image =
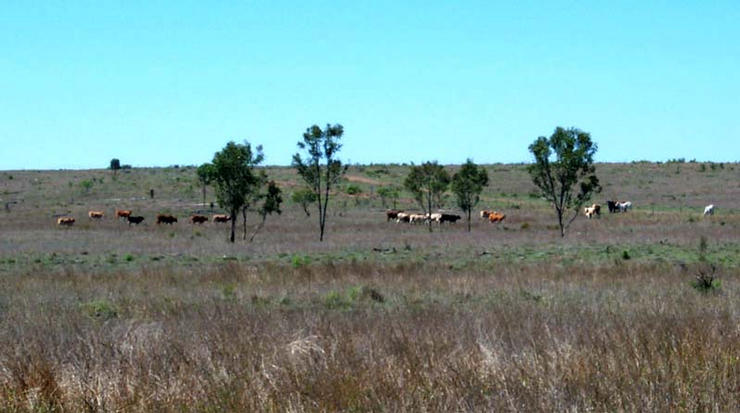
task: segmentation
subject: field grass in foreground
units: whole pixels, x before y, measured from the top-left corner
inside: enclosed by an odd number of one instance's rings
[[[0,410],[70,411],[157,410],[256,411],[739,411],[740,379],[740,286],[737,269],[723,270],[720,292],[700,293],[688,284],[694,270],[670,264],[643,264],[562,266],[544,262],[453,271],[446,264],[355,262],[337,263],[254,264],[228,263],[174,271],[163,266],[103,275],[88,272],[36,273],[3,276],[0,280]]]
[[[227,243],[228,227],[209,223],[200,227],[183,222],[190,213],[205,209],[193,167],[122,170],[114,179],[109,171],[0,171],[0,200],[8,209],[0,212],[0,411],[630,411],[740,411],[740,212],[740,166],[736,164],[597,164],[605,190],[597,199],[631,199],[635,210],[591,220],[577,218],[564,240],[559,237],[550,206],[536,195],[523,165],[488,165],[491,181],[479,207],[504,211],[508,219],[498,226],[475,219],[471,233],[462,225],[444,225],[431,234],[423,227],[386,222],[378,186],[399,185],[409,168],[398,165],[353,166],[331,201],[327,240],[319,244],[316,219],[287,201],[282,215],[270,217],[255,242]],[[288,197],[300,184],[291,168],[267,168]],[[707,293],[690,285],[698,273],[714,266],[719,281]],[[130,208],[147,218],[138,228],[110,218],[115,208]],[[174,226],[155,226],[152,218],[161,211],[178,215],[182,221]],[[72,215],[79,219],[73,228],[57,228],[56,215]],[[99,222],[86,219],[88,209],[104,209],[109,217]],[[398,207],[417,211],[414,201],[402,194]],[[704,204],[717,204],[716,216],[701,218]],[[354,197],[345,191],[350,182],[363,191]],[[446,198],[443,207],[456,212],[452,198]]]

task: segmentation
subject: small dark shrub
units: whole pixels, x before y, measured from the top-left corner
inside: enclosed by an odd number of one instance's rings
[[[621,256],[623,260],[627,260],[631,259],[631,257],[629,253],[629,251],[625,250],[624,249]]]

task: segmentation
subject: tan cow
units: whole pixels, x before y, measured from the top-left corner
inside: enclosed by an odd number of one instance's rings
[[[230,221],[231,217],[229,215],[225,214],[214,214],[212,217],[213,222],[218,223],[225,223],[229,221]]]
[[[104,216],[104,212],[102,211],[94,211],[92,210],[88,212],[88,215],[90,219],[102,219]]]
[[[57,224],[61,226],[72,226],[75,222],[75,218],[71,217],[61,217],[57,219]]]

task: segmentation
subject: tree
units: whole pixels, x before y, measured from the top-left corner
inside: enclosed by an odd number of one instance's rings
[[[458,205],[467,215],[468,229],[469,233],[471,229],[471,215],[473,207],[478,204],[482,190],[488,183],[489,178],[486,170],[482,167],[477,166],[471,159],[468,159],[458,172],[453,175],[452,182],[452,190],[456,196]]]
[[[260,171],[257,175],[253,187],[253,191],[245,197],[245,201],[241,209],[243,220],[243,240],[246,240],[247,234],[247,214],[248,210],[252,205],[257,203],[265,195],[260,192],[267,182],[267,176],[264,171]]]
[[[296,168],[299,174],[316,197],[319,213],[320,241],[322,241],[324,236],[330,190],[346,172],[347,166],[335,157],[342,146],[339,142],[344,132],[342,125],[338,124],[334,125],[327,124],[323,131],[317,124],[309,127],[303,135],[303,141],[297,144],[300,149],[305,151],[305,161],[298,152],[293,157],[292,165]]]
[[[450,180],[449,176],[444,167],[434,161],[432,162],[426,162],[418,166],[412,166],[409,174],[404,181],[405,188],[411,192],[426,214],[431,214],[434,201],[441,199],[441,195],[446,191]],[[431,220],[428,220],[428,227],[430,232],[432,232]]]
[[[263,228],[267,215],[271,215],[274,213],[281,214],[280,206],[283,200],[281,190],[274,181],[270,181],[267,185],[266,191],[261,198],[263,199],[263,203],[258,212],[262,219],[261,221],[250,238],[249,242],[252,242],[257,233]]]
[[[539,188],[544,198],[551,202],[556,211],[561,237],[565,237],[565,231],[578,215],[581,208],[591,197],[593,193],[601,191],[601,187],[595,173],[593,157],[597,149],[597,145],[592,142],[590,134],[575,128],[565,129],[561,127],[557,127],[549,139],[545,137],[539,137],[528,147],[536,160],[528,168],[534,184]],[[567,215],[572,212],[572,216]]]
[[[262,175],[255,173],[254,168],[260,164],[264,159],[261,146],[256,146],[256,153],[252,151],[251,145],[247,142],[239,145],[231,141],[220,151],[215,154],[212,162],[213,166],[212,181],[215,185],[216,196],[220,205],[229,211],[231,218],[231,226],[230,241],[234,243],[236,222],[238,217],[238,212],[253,199],[263,182]]]
[[[205,163],[198,167],[196,171],[199,183],[202,185],[203,199],[203,204],[205,208],[206,202],[206,186],[212,183],[214,172],[214,168],[213,164],[209,163]]]
[[[380,196],[383,207],[387,207],[386,203],[388,199],[393,199],[393,208],[396,209],[397,200],[399,197],[399,192],[397,187],[393,186],[381,186],[377,191],[378,196]]]
[[[109,169],[113,170],[115,176],[117,172],[117,170],[121,169],[120,160],[116,158],[112,158],[114,159],[111,159]]]
[[[314,192],[309,189],[303,188],[297,190],[293,192],[291,198],[293,202],[299,204],[305,212],[307,217],[310,217],[309,205],[316,202],[316,196]]]

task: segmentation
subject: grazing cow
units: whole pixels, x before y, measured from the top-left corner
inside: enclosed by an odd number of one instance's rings
[[[489,222],[494,223],[502,222],[505,218],[506,216],[503,214],[495,211],[491,211],[488,216]]]
[[[429,215],[429,219],[434,222],[439,223],[441,223],[442,213],[433,213]]]
[[[137,225],[144,221],[144,217],[142,216],[135,216],[129,215],[127,218],[129,225],[133,224]]]
[[[212,217],[213,222],[218,223],[225,223],[229,221],[230,221],[231,217],[229,215],[225,214],[214,214]]]
[[[176,222],[177,222],[177,218],[175,216],[167,214],[158,214],[156,218],[156,224],[160,224],[163,223],[171,225],[172,224]]]
[[[403,212],[399,212],[397,215],[396,221],[397,223],[404,222],[410,222],[410,218],[411,214]]]
[[[75,222],[75,218],[71,217],[61,217],[57,219],[57,225],[64,226],[72,226]]]
[[[192,215],[190,218],[190,222],[193,224],[200,224],[204,223],[208,221],[208,217],[203,215]]]
[[[617,204],[616,205],[620,212],[626,212],[630,209],[632,208],[632,202],[628,201],[624,201],[626,202],[617,202]]]
[[[92,210],[88,212],[88,215],[90,219],[102,219],[104,216],[104,212],[102,211],[92,211]]]
[[[414,223],[422,223],[427,222],[428,219],[429,221],[429,216],[426,214],[411,214],[409,217],[409,222],[413,224]]]
[[[485,210],[481,210],[480,213],[480,218],[483,219],[488,219],[490,215],[493,211]]]
[[[398,214],[403,212],[403,210],[392,210],[390,209],[386,211],[387,222],[388,222],[392,219],[396,219],[398,218]]]
[[[120,210],[116,209],[115,214],[116,218],[128,218],[132,213],[132,211],[130,210]]]
[[[446,222],[455,223],[462,218],[460,215],[452,214],[441,214],[441,216],[439,220],[438,221],[440,224]]]
[[[715,210],[715,206],[713,204],[709,204],[711,205],[706,206],[703,213],[703,216],[712,215],[714,215]]]
[[[595,216],[600,216],[600,210],[601,208],[599,204],[592,204],[592,206],[584,208],[585,215],[590,219],[594,217]]]
[[[606,202],[610,213],[615,213],[619,212],[619,209],[617,205],[618,201],[608,200]]]

